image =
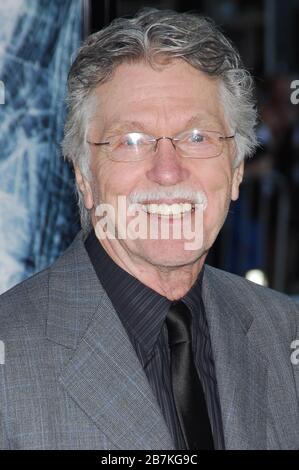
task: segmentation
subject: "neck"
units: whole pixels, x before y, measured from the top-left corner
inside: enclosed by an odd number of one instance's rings
[[[203,266],[207,253],[203,254],[196,262],[187,265],[173,266],[164,266],[154,265],[140,257],[136,255],[129,254],[124,247],[119,244],[112,246],[109,239],[99,241],[104,249],[117,265],[136,278],[145,285],[149,287],[163,296],[172,301],[180,299],[188,292],[195,282]]]

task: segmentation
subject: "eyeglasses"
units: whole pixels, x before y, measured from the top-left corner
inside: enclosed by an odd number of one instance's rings
[[[183,158],[205,159],[217,157],[222,154],[224,142],[229,139],[233,139],[236,135],[224,136],[216,131],[209,131],[197,129],[193,129],[180,133],[173,137],[164,136],[157,138],[143,133],[135,132],[112,136],[106,142],[94,142],[86,141],[92,145],[105,148],[105,154],[110,160],[122,162],[137,161],[146,159],[156,151],[159,140],[170,140],[173,146]]]

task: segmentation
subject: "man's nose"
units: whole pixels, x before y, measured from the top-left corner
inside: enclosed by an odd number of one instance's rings
[[[147,172],[147,176],[150,180],[162,185],[168,186],[169,185],[173,185],[186,180],[189,175],[189,170],[186,168],[184,160],[177,152],[174,145],[170,139],[166,138],[160,138],[156,144],[156,150],[151,157],[151,167]]]

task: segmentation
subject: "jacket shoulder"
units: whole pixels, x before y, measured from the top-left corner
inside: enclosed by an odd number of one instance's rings
[[[222,291],[223,295],[227,296],[233,304],[241,306],[243,304],[246,309],[250,308],[250,313],[261,322],[270,323],[277,327],[282,328],[288,335],[295,336],[299,326],[299,306],[287,295],[267,287],[259,285],[240,276],[209,266],[205,266],[205,272],[210,282]]]
[[[48,301],[48,286],[49,268],[46,269],[28,278],[7,291],[0,296],[0,331],[3,332],[6,328],[23,326],[27,324],[29,325],[41,321],[43,314],[47,309]]]
[[[62,272],[66,265],[70,264],[74,256],[74,252],[78,248],[78,244],[82,243],[82,234],[79,233],[69,247],[48,267],[24,280],[1,295],[0,296],[0,332],[3,333],[7,329],[16,328],[28,325],[29,327],[44,323],[48,312],[49,298],[51,294],[49,291],[49,282],[52,272]]]

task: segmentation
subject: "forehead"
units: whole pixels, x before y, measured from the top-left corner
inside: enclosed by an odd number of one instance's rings
[[[180,128],[193,117],[200,123],[222,124],[223,120],[222,110],[219,98],[219,80],[210,77],[181,60],[176,60],[155,70],[149,65],[144,63],[122,64],[116,68],[112,77],[109,81],[98,86],[95,92],[95,109],[94,118],[102,123],[104,129],[114,125],[125,126],[130,122],[141,123],[145,126],[164,126]]]

